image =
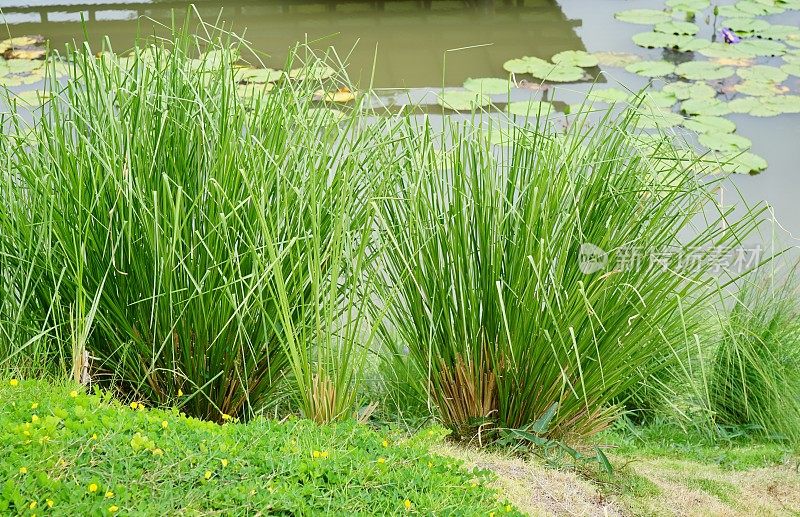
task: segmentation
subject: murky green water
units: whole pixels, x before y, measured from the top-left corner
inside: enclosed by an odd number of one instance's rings
[[[503,62],[526,55],[547,58],[563,50],[631,52],[649,59],[691,60],[693,55],[638,48],[630,37],[650,28],[616,21],[613,16],[618,10],[636,8],[663,8],[663,0],[585,0],[453,1],[449,0],[317,1],[311,0],[241,1],[197,2],[200,14],[211,23],[219,16],[239,33],[243,32],[254,48],[267,52],[266,65],[281,66],[286,56],[286,49],[298,41],[308,41],[314,48],[325,49],[333,45],[355,81],[383,88],[412,88],[403,94],[417,99],[432,95],[435,88],[460,85],[467,77],[504,77]],[[170,23],[173,8],[183,12],[189,3],[152,1],[131,2],[111,0],[91,2],[67,0],[1,0],[2,15],[11,35],[42,34],[56,47],[86,37],[98,47],[103,35],[111,36],[116,51],[129,49],[137,33],[151,33]],[[766,200],[773,206],[778,221],[794,235],[800,236],[800,114],[791,114],[765,118],[734,114],[726,116],[738,125],[737,133],[752,140],[753,152],[769,160],[769,169],[757,176],[736,175],[728,189],[739,188],[750,202]],[[598,80],[636,90],[646,85],[648,80],[619,68],[603,68]],[[579,101],[590,86],[589,81],[559,86],[544,95],[569,104]],[[761,18],[775,24],[800,26],[800,10]],[[715,32],[712,19],[697,19],[701,38],[710,38]],[[541,93],[523,89],[513,92],[514,98],[526,98]],[[798,93],[797,77],[786,83]],[[730,0],[715,3],[732,4]]]

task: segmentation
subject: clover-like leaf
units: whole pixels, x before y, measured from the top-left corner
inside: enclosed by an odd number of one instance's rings
[[[598,66],[599,62],[595,56],[584,51],[567,50],[554,55],[551,59],[553,63],[561,65],[574,66],[584,68],[588,68]]]
[[[546,116],[555,111],[552,103],[544,101],[529,100],[509,103],[507,106],[507,110],[510,114],[528,117]]]
[[[665,85],[661,90],[667,92],[674,94],[678,100],[686,100],[691,98],[698,99],[712,99],[716,97],[717,93],[712,87],[705,83],[701,82],[691,83],[693,82],[673,82]]]
[[[469,78],[464,82],[463,86],[468,90],[485,95],[497,95],[510,93],[509,92],[512,86],[511,82],[507,79],[493,78]]]
[[[724,152],[729,152],[748,151],[753,143],[748,139],[739,135],[727,133],[702,133],[698,139],[700,144],[709,149]]]
[[[675,65],[669,62],[661,60],[663,61],[642,61],[628,65],[625,69],[629,72],[650,78],[661,77],[674,73],[675,69]]]
[[[676,66],[676,73],[682,77],[691,80],[714,80],[725,79],[735,74],[734,68],[707,61],[690,61]]]
[[[697,133],[733,133],[736,129],[736,124],[728,119],[722,117],[701,115],[688,118],[684,121],[683,126]]]
[[[695,36],[699,31],[699,27],[694,23],[683,21],[669,21],[661,23],[655,25],[654,29],[656,32],[660,32],[668,34]]]
[[[438,104],[448,109],[455,111],[472,111],[481,107],[487,106],[491,103],[490,99],[486,96],[473,91],[453,90],[448,90],[439,94],[437,100]]]

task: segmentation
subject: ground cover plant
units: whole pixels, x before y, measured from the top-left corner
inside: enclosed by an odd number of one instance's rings
[[[5,458],[0,464],[0,511],[23,515],[202,514],[252,515],[261,512],[277,515],[362,514],[521,515],[484,485],[491,478],[486,471],[466,471],[456,461],[430,454],[426,447],[442,438],[443,429],[428,429],[413,437],[380,433],[352,421],[324,426],[302,418],[279,422],[260,418],[245,424],[230,422],[223,425],[189,418],[173,410],[151,410],[137,404],[125,405],[114,400],[109,392],[85,393],[79,386],[4,378],[0,387],[0,450]]]

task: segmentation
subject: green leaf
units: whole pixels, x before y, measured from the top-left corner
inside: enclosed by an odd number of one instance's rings
[[[730,109],[726,103],[716,99],[700,99],[690,98],[690,99],[683,101],[681,105],[681,110],[688,115],[722,116],[726,115],[730,113]]]
[[[677,97],[673,93],[653,90],[654,91],[646,91],[642,97],[642,104],[645,105],[658,108],[670,108],[675,105],[678,101]]]
[[[449,90],[439,94],[437,100],[438,104],[448,109],[456,111],[472,111],[479,108],[487,106],[491,103],[490,99],[486,96],[473,91]]]
[[[697,133],[731,133],[735,131],[736,127],[735,123],[727,119],[721,117],[700,115],[686,119],[683,124],[684,127]]]
[[[640,56],[634,54],[619,52],[596,52],[592,54],[598,61],[600,65],[615,67],[619,67],[621,68],[631,64],[643,60]]]
[[[667,76],[675,72],[675,65],[666,61],[641,61],[641,62],[630,64],[625,69],[629,72],[651,78]]]
[[[735,74],[734,68],[707,61],[690,61],[676,66],[676,73],[682,77],[691,80],[714,80],[725,79]]]
[[[546,116],[555,111],[553,106],[550,102],[530,100],[531,101],[522,101],[509,103],[507,106],[507,110],[510,114],[528,117]]]
[[[733,18],[727,18],[721,21],[719,26],[729,28],[741,35],[744,35],[765,30],[770,26],[769,22],[761,19],[757,19],[749,17],[737,17]]]
[[[768,162],[758,155],[748,152],[736,152],[721,156],[717,158],[722,164],[722,169],[727,172],[742,174],[756,174],[764,170],[768,167]]]
[[[749,79],[733,86],[736,92],[753,96],[763,96],[780,95],[786,92],[784,89],[773,82],[753,79]]]
[[[695,36],[699,31],[699,27],[694,23],[682,21],[670,21],[657,24],[654,28],[655,32],[660,32],[668,34],[679,35],[684,35]]]
[[[747,80],[754,80],[780,83],[788,78],[788,73],[777,67],[765,65],[755,65],[755,66],[737,69],[736,74],[740,77]]]
[[[537,67],[548,64],[549,63],[541,58],[525,56],[525,57],[508,60],[503,64],[503,68],[510,73],[519,74],[531,73],[531,70]]]
[[[304,80],[314,80],[318,81],[330,78],[335,74],[335,70],[323,63],[316,62],[304,67],[290,70],[289,75],[289,79]]]
[[[666,5],[674,10],[688,12],[698,12],[708,8],[710,5],[710,0],[667,0]]]
[[[757,16],[772,14],[778,14],[783,12],[784,8],[778,6],[773,2],[770,4],[760,1],[746,0],[741,0],[735,4],[736,9],[740,12]]]
[[[548,431],[550,423],[555,415],[559,405],[558,402],[553,402],[543,414],[531,425],[530,430],[535,433],[540,435],[545,433]]]
[[[257,83],[261,84],[266,83],[272,83],[280,80],[284,75],[285,72],[268,68],[241,68],[236,71],[235,77],[238,82],[249,83]]]
[[[662,89],[662,91],[674,94],[678,100],[686,100],[690,98],[699,99],[712,99],[716,97],[717,91],[706,83],[700,82],[695,83],[687,82],[675,82],[666,84]]]
[[[781,70],[787,74],[795,76],[800,77],[800,62],[796,63],[792,63],[786,64],[781,67]]]
[[[532,66],[529,72],[533,77],[551,82],[575,82],[584,79],[585,73],[582,68],[575,66],[555,64],[544,62],[543,63]]]
[[[752,146],[752,142],[748,139],[738,135],[726,133],[711,133],[701,134],[698,139],[700,144],[712,150],[724,152],[731,152],[746,151]]]
[[[637,127],[648,129],[664,129],[681,125],[684,119],[678,114],[671,111],[644,105],[637,110],[639,117],[636,123]]]
[[[736,113],[743,114],[748,113],[759,106],[759,100],[753,97],[741,97],[728,102],[728,107],[731,113]]]
[[[648,9],[629,9],[631,10],[620,11],[615,14],[615,18],[621,21],[631,23],[649,25],[671,21],[672,18],[670,14],[663,11]]]
[[[780,56],[784,54],[786,50],[786,48],[784,44],[780,42],[769,40],[749,39],[751,40],[744,40],[736,45],[738,51],[753,57],[767,57]]]
[[[598,462],[604,471],[609,475],[613,475],[613,468],[610,462],[605,454],[599,447],[595,447],[596,451],[596,457]]]
[[[464,82],[463,86],[468,90],[485,95],[492,95],[509,94],[512,84],[508,79],[492,78],[469,78]]]
[[[557,54],[552,57],[552,62],[556,64],[570,66],[575,66],[585,68],[598,66],[599,62],[595,56],[584,51],[580,51],[568,50],[569,51],[564,51]]]
[[[608,88],[606,89],[592,89],[587,95],[587,97],[603,102],[611,103],[626,102],[631,97],[631,93],[629,92],[614,88]]]

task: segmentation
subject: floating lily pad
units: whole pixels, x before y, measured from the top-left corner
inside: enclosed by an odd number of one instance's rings
[[[772,14],[778,14],[784,12],[784,8],[777,6],[775,2],[772,2],[771,5],[765,2],[754,0],[741,0],[735,4],[736,9],[740,12],[757,16]]]
[[[699,53],[707,57],[714,58],[738,60],[748,60],[754,57],[753,55],[739,49],[739,45],[734,45],[721,42],[714,42],[703,48],[698,50]]]
[[[248,83],[246,84],[241,84],[237,86],[237,92],[241,100],[251,101],[261,97],[265,94],[272,90],[276,86],[272,83]]]
[[[763,97],[759,98],[760,108],[777,111],[781,114],[795,114],[800,113],[800,95],[777,95],[775,96]],[[758,109],[755,109],[750,111],[752,115]]]
[[[667,0],[666,5],[674,10],[688,12],[698,12],[708,8],[710,5],[710,0]]]
[[[795,76],[800,77],[800,62],[798,63],[789,63],[782,66],[781,70],[787,74]]]
[[[651,78],[667,76],[675,72],[675,65],[666,61],[642,61],[627,66],[626,71]]]
[[[525,57],[514,59],[507,61],[503,64],[503,68],[510,73],[521,74],[531,73],[531,70],[541,66],[549,64],[547,61],[536,57],[525,56]]]
[[[552,82],[575,82],[585,78],[585,73],[583,69],[577,66],[554,64],[544,62],[532,67],[529,72],[533,77]]]
[[[631,9],[615,13],[615,18],[621,21],[631,23],[649,25],[671,21],[672,16],[667,12],[650,9]]]
[[[696,24],[684,21],[669,21],[661,23],[655,25],[654,30],[657,32],[676,35],[685,35],[694,36],[699,32],[699,28]]]
[[[48,92],[39,90],[26,90],[28,91],[18,92],[13,94],[13,98],[20,104],[27,107],[38,107],[48,102],[51,97]]]
[[[470,78],[465,81],[463,86],[468,90],[485,95],[493,95],[508,94],[512,86],[511,82],[507,79],[493,78]]]
[[[795,52],[784,54],[786,55],[782,56],[783,60],[787,63],[792,64],[800,64],[800,52]]]
[[[653,90],[651,91],[646,91],[641,98],[642,104],[645,105],[658,108],[670,108],[675,105],[678,101],[677,97],[673,93]]]
[[[695,83],[683,82],[676,82],[665,85],[662,89],[662,91],[673,93],[678,100],[686,100],[691,98],[698,99],[712,99],[716,97],[717,93],[714,89],[705,83],[699,82]]]
[[[738,51],[755,57],[770,57],[783,55],[787,49],[783,43],[777,41],[756,39],[751,39],[749,40],[744,40],[736,45]]]
[[[692,98],[682,102],[681,106],[681,110],[688,115],[692,115],[696,116],[700,115],[709,116],[723,116],[731,113],[727,103],[714,99],[696,99]]]
[[[487,96],[472,91],[450,90],[439,94],[437,101],[440,105],[448,109],[456,111],[472,111],[479,108],[487,106],[492,102]]]
[[[726,118],[713,116],[701,116],[703,115],[687,118],[683,124],[684,127],[697,133],[733,133],[736,129],[736,124]]]
[[[598,61],[600,65],[615,67],[623,67],[642,60],[640,56],[634,54],[618,52],[596,52],[592,54]]]
[[[332,77],[335,73],[334,69],[322,63],[313,63],[302,68],[297,68],[289,71],[289,76],[291,79],[302,80],[323,80]]]
[[[680,125],[684,119],[678,114],[671,111],[647,106],[643,105],[637,110],[638,118],[635,126],[646,129],[664,129]]]
[[[584,51],[567,50],[554,55],[551,59],[553,63],[561,65],[583,67],[581,68],[586,68],[598,66],[599,62],[595,56]]]
[[[780,68],[766,65],[757,65],[747,68],[741,68],[736,71],[736,74],[743,79],[750,80],[755,80],[768,81],[778,83],[782,82],[788,78],[788,74]]]
[[[768,167],[768,162],[759,156],[749,152],[743,152],[720,157],[719,160],[722,164],[722,169],[726,172],[742,174],[756,174],[764,170]]]
[[[736,17],[732,18],[726,18],[720,22],[720,26],[729,28],[741,35],[747,35],[767,29],[771,25],[767,21],[760,19],[749,17]]]
[[[680,37],[675,35],[658,32],[643,32],[634,35],[632,38],[633,42],[637,45],[646,48],[671,48],[678,45],[680,42]]]
[[[759,38],[774,40],[790,40],[794,39],[796,40],[800,39],[800,30],[796,26],[784,25],[769,25],[769,26],[757,32]]]
[[[330,127],[331,125],[336,124],[346,119],[347,115],[343,112],[339,110],[331,108],[310,108],[305,112],[309,119],[326,124]]]
[[[759,106],[759,99],[752,97],[742,97],[733,100],[727,103],[728,108],[731,113],[745,114],[748,113]]]
[[[746,95],[757,96],[762,96],[781,95],[788,92],[788,87],[782,86],[768,80],[748,79],[734,86],[735,91]]]
[[[507,111],[512,115],[536,117],[541,115],[546,116],[551,112],[555,111],[553,106],[550,102],[530,100],[530,101],[511,102],[507,106]]]
[[[0,61],[0,74],[15,73],[29,73],[42,68],[46,62],[38,60],[29,60],[15,59],[17,60]]]
[[[271,83],[280,80],[284,75],[283,71],[266,68],[242,68],[237,70],[235,75],[237,82],[250,83]]]
[[[735,71],[732,67],[724,66],[708,61],[690,61],[677,66],[676,73],[684,78],[692,80],[715,80],[724,79],[734,75]]]
[[[753,143],[748,139],[739,135],[724,133],[706,133],[700,135],[698,140],[700,144],[709,149],[722,152],[736,152],[749,150]]]
[[[587,94],[588,97],[594,100],[609,103],[626,102],[632,96],[629,92],[614,88],[610,88],[606,89],[594,89]]]

